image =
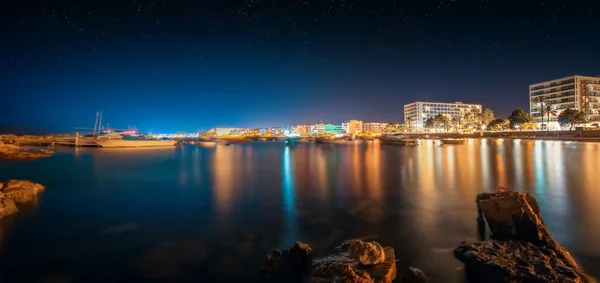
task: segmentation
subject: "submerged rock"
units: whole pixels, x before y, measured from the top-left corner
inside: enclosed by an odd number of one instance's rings
[[[455,256],[465,264],[465,270],[469,278],[475,282],[584,282],[578,273],[562,261],[553,250],[545,247],[539,247],[531,243],[523,241],[486,241],[482,242],[463,242],[454,252]]]
[[[22,203],[27,202],[34,199],[35,195],[36,196],[46,188],[40,184],[24,180],[10,180],[5,182],[0,182],[0,219],[5,216],[18,212],[18,210],[15,203]]]
[[[16,213],[19,211],[15,204],[14,200],[6,198],[0,196],[0,219],[1,219],[6,216]]]
[[[30,201],[42,191],[46,188],[40,184],[25,180],[10,180],[4,183],[4,189],[3,187],[2,192],[6,198],[12,199],[17,203],[22,203]]]
[[[46,158],[51,156],[55,153],[53,151],[41,148],[39,149],[35,149],[31,151],[22,151],[21,148],[17,145],[0,141],[0,159],[11,160],[35,159],[42,158]]]

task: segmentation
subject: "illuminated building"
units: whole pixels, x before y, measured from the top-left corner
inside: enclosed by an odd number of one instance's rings
[[[600,119],[600,77],[595,77],[575,75],[571,76],[533,84],[529,86],[530,113],[533,117],[536,123],[541,123],[542,119],[542,110],[540,104],[534,101],[541,97],[546,99],[552,106],[550,118],[550,125],[557,125],[557,117],[560,112],[570,108],[586,113],[587,119],[591,121]],[[548,114],[544,108],[544,121],[548,120]]]
[[[300,135],[310,135],[311,133],[311,126],[307,125],[297,125],[294,129],[295,132]]]
[[[311,128],[311,133],[314,134],[332,134],[343,133],[342,125],[326,124],[320,123],[322,124],[318,124],[310,126]]]
[[[273,127],[270,129],[270,133],[273,134],[279,135],[284,134],[285,130],[283,127]]]
[[[325,124],[324,126],[326,135],[327,134],[334,134],[343,133],[342,125],[330,124]]]
[[[350,120],[343,123],[342,124],[342,128],[344,133],[353,134],[357,134],[363,131],[363,122],[359,120]]]
[[[217,136],[221,136],[234,134],[234,132],[238,132],[244,129],[236,128],[215,128],[210,130],[209,129],[209,133],[213,134]]]
[[[388,125],[388,123],[371,122],[365,122],[363,123],[362,124],[362,132],[365,133],[372,133],[376,134],[383,133],[387,127]]]
[[[482,105],[478,104],[465,104],[461,102],[450,103],[434,102],[413,102],[413,103],[404,105],[404,123],[405,125],[414,129],[420,129],[424,128],[426,120],[439,114],[446,115],[451,119],[455,118],[461,120],[464,114],[474,110],[481,113],[482,109]]]

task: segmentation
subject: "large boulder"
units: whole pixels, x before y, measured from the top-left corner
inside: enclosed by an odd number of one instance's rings
[[[325,258],[312,261],[312,249],[308,245],[298,242],[289,251],[276,250],[268,255],[262,270],[262,279],[280,282],[355,282],[359,283],[382,282],[392,282],[396,277],[397,273],[394,249],[389,247],[379,249],[381,245],[375,242],[363,242],[359,240],[349,240],[338,246],[333,254]],[[426,282],[411,279],[402,282]],[[383,255],[382,259],[379,254]],[[374,264],[371,262],[379,262]]]
[[[490,228],[492,241],[486,241],[477,243],[469,242],[464,242],[454,251],[455,257],[465,263],[467,274],[477,282],[481,281],[490,282],[595,282],[593,278],[587,277],[568,251],[552,238],[541,217],[539,205],[532,195],[518,192],[509,189],[502,188],[496,193],[484,193],[477,196],[478,224],[481,229],[480,234],[485,234],[485,223]]]
[[[383,247],[379,243],[375,242],[371,242],[353,241],[349,246],[348,252],[350,256],[353,259],[364,265],[373,265],[385,262],[385,253]]]
[[[483,242],[463,242],[454,251],[455,256],[465,264],[465,271],[471,282],[519,282],[523,283],[532,282],[584,282],[581,277],[575,270],[564,263],[552,249],[545,247],[539,247],[529,242],[523,241],[485,241]]]
[[[553,239],[541,218],[539,205],[533,196],[527,194],[505,189],[495,193],[488,193],[480,194],[477,199],[478,210],[489,226],[491,233],[491,238],[497,240],[517,240],[529,242],[539,247],[546,247],[555,251],[558,257],[568,266],[576,270],[580,271],[581,269],[569,252]]]
[[[313,281],[322,282],[390,282],[396,278],[396,262],[393,248],[390,247],[382,248],[380,244],[376,242],[365,242],[358,240],[349,240],[336,248],[336,253],[325,258],[313,261],[311,276]]]
[[[29,181],[25,180],[10,180],[3,183],[3,187],[1,191],[4,195],[5,198],[14,200],[17,203],[22,203],[27,202],[31,200],[41,192],[45,189],[43,185]]]

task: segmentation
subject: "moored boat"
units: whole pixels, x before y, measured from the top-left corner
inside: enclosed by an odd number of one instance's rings
[[[457,144],[455,145],[462,144],[466,144],[468,140],[466,139],[455,139],[449,138],[447,139],[443,139],[440,141],[444,144]]]
[[[150,147],[173,147],[177,145],[178,141],[168,140],[129,140],[123,139],[119,140],[117,139],[105,140],[99,139],[94,142],[102,147],[107,148],[124,148],[131,147],[129,148]]]
[[[419,140],[417,139],[407,137],[389,136],[382,136],[378,138],[382,144],[387,145],[394,145],[411,146],[415,146],[420,144]]]
[[[241,143],[250,142],[253,140],[246,138],[226,138],[223,140],[225,140],[229,143]]]
[[[212,147],[217,145],[218,143],[215,141],[211,141],[208,140],[204,141],[198,141],[197,144],[198,146],[207,147]]]
[[[213,139],[215,140],[211,140],[218,144],[222,145],[226,145],[229,144],[227,140],[223,139]]]
[[[408,138],[400,139],[387,139],[379,138],[380,142],[385,145],[393,145],[410,146],[414,146],[419,145],[419,140],[415,139]]]
[[[352,140],[348,140],[347,143],[350,144],[361,144],[365,143],[365,140],[359,139],[356,139]]]
[[[315,141],[316,143],[325,144],[343,144],[347,143],[347,141],[346,139],[336,138],[316,138]]]

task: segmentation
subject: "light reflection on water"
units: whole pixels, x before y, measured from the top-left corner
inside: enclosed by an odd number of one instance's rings
[[[394,246],[403,265],[410,264],[422,268],[434,282],[461,282],[456,270],[461,265],[452,257],[451,249],[464,239],[477,239],[475,194],[503,186],[534,194],[540,203],[544,219],[553,235],[571,251],[592,274],[600,262],[600,246],[595,244],[600,238],[600,197],[598,193],[600,158],[600,144],[498,139],[483,139],[460,145],[449,146],[426,140],[418,147],[392,147],[373,142],[363,144],[333,145],[304,144],[285,146],[281,143],[255,143],[207,148],[189,146],[179,149],[120,150],[60,149],[57,155],[44,161],[0,163],[0,179],[23,178],[46,184],[49,188],[40,198],[38,204],[24,207],[18,216],[0,222],[0,271],[2,282],[58,279],[90,282],[126,279],[130,282],[151,279],[173,282],[188,282],[201,277],[207,280],[224,280],[254,278],[265,254],[272,248],[289,246],[295,239],[311,243],[319,256],[346,238],[373,237],[385,244]],[[118,231],[108,235],[99,231]]]

